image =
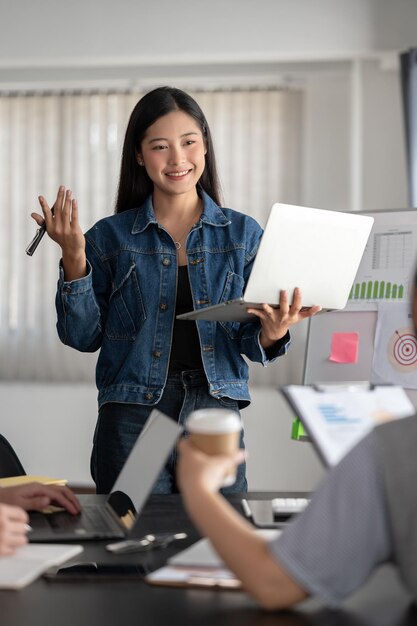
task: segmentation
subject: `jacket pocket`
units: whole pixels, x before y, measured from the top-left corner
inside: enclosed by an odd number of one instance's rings
[[[115,286],[110,297],[108,315],[105,327],[105,333],[108,338],[112,340],[124,340],[133,341],[140,327],[146,319],[146,314],[140,289],[135,269],[135,265],[133,262],[127,272]]]
[[[227,274],[225,284],[220,302],[225,302],[242,297],[244,288],[244,281],[243,277],[230,271]],[[240,326],[240,322],[232,321],[230,322],[220,322],[220,325],[231,338],[235,338]]]

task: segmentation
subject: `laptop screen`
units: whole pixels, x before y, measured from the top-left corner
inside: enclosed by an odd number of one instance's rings
[[[151,413],[141,433],[131,451],[115,483],[108,499],[108,503],[122,521],[125,527],[131,528],[137,516],[141,511],[166,460],[182,430],[181,426],[158,410],[154,409]]]

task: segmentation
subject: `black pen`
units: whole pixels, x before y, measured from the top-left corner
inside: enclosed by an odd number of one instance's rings
[[[44,223],[38,228],[34,237],[27,247],[26,249],[26,253],[27,255],[32,256],[39,244],[46,231],[46,223],[44,220]],[[51,210],[52,215],[54,215],[54,207],[52,207]]]

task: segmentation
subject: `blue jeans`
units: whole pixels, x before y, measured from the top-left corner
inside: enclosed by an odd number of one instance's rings
[[[100,407],[98,420],[95,431],[91,461],[91,471],[98,493],[109,493],[123,466],[153,407],[136,404],[108,403]],[[169,376],[161,399],[155,407],[182,425],[191,411],[202,408],[228,408],[239,413],[238,402],[229,398],[214,398],[208,393],[207,378],[202,370],[188,370]],[[175,447],[154,485],[152,494],[163,494],[178,493],[175,474],[177,451]],[[248,491],[245,473],[246,467],[244,463],[237,468],[237,478],[234,484],[221,490],[224,494]],[[244,448],[243,428],[239,447]]]

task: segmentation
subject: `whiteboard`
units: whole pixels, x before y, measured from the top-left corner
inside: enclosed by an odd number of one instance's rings
[[[347,312],[341,311],[320,314],[310,320],[309,325],[304,372],[304,384],[319,382],[367,381],[370,377],[372,364],[374,340],[377,316],[376,311]],[[356,363],[335,363],[329,360],[331,349],[332,334],[336,332],[347,333],[356,331],[359,335],[358,359]]]
[[[304,384],[311,384],[319,382],[369,381],[371,374],[374,346],[374,339],[377,320],[377,311],[373,310],[356,311],[352,310],[344,310],[319,314],[310,320],[307,337],[303,380]],[[344,333],[355,332],[359,334],[358,358],[356,363],[337,363],[330,361],[332,334],[339,332]],[[413,224],[417,229],[417,210],[396,210],[372,212],[365,213],[374,217],[374,224],[369,241],[372,241],[373,234],[381,228],[381,224],[392,219],[393,223],[403,223]],[[417,401],[417,390],[410,390],[408,394],[415,405]],[[414,255],[409,268],[410,276],[414,268],[415,257]]]

